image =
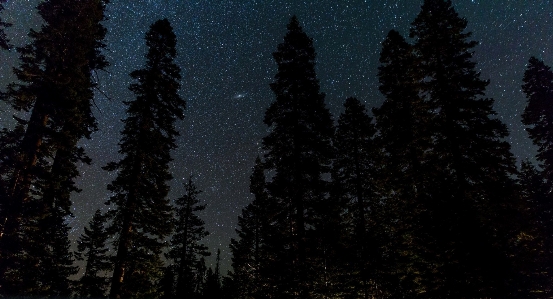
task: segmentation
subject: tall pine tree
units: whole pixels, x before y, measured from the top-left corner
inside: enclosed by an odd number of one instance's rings
[[[39,14],[45,22],[39,31],[30,30],[31,44],[17,49],[20,54],[21,65],[13,71],[20,82],[11,84],[5,97],[16,111],[30,112],[29,121],[15,117],[18,124],[13,132],[2,131],[12,144],[7,147],[14,150],[2,159],[2,176],[5,188],[2,197],[3,236],[0,240],[0,272],[3,278],[2,291],[6,294],[54,296],[70,295],[68,276],[76,271],[69,249],[68,226],[63,219],[70,214],[70,193],[76,190],[73,179],[78,175],[75,164],[79,161],[88,162],[83,150],[76,145],[82,137],[89,137],[96,125],[90,108],[95,84],[91,72],[107,67],[107,63],[100,51],[104,46],[102,42],[106,32],[101,23],[104,19],[105,0],[68,1],[64,0],[42,1],[37,7]]]
[[[319,82],[315,72],[315,53],[312,40],[305,34],[295,16],[290,19],[284,39],[273,56],[279,68],[274,81],[270,86],[277,98],[266,111],[264,122],[270,127],[270,133],[262,140],[266,151],[265,160],[266,169],[272,173],[272,179],[267,184],[268,196],[279,208],[271,223],[279,233],[272,236],[268,248],[272,264],[270,268],[275,297],[280,298],[311,298],[316,287],[314,282],[324,270],[322,262],[317,258],[323,255],[319,250],[319,241],[316,235],[317,225],[321,223],[319,213],[328,191],[328,183],[323,176],[329,173],[332,156],[331,140],[333,133],[333,125],[331,116],[324,102],[324,94],[320,92]]]
[[[178,94],[180,86],[180,69],[174,62],[176,55],[176,37],[168,20],[164,19],[153,23],[146,35],[146,44],[148,48],[145,67],[131,73],[131,77],[137,81],[129,86],[136,96],[135,101],[125,101],[127,112],[119,151],[123,158],[118,162],[111,162],[104,168],[109,171],[117,171],[117,178],[107,187],[113,194],[106,204],[115,206],[106,214],[111,221],[109,231],[116,236],[115,248],[114,269],[109,298],[153,296],[154,284],[160,279],[162,268],[161,253],[166,246],[164,240],[172,231],[172,210],[167,195],[169,191],[168,182],[172,177],[169,171],[169,163],[172,159],[170,153],[176,147],[175,138],[178,134],[175,128],[176,119],[182,119],[185,102]]]
[[[428,236],[422,236],[432,250],[431,271],[425,286],[426,296],[441,298],[454,296],[475,298],[479,297],[502,298],[509,296],[508,283],[513,271],[508,246],[513,234],[507,220],[512,217],[513,204],[516,199],[516,191],[513,177],[516,171],[509,144],[504,140],[508,133],[506,126],[496,118],[492,99],[483,98],[488,82],[481,79],[476,69],[472,50],[478,43],[469,40],[471,33],[465,32],[467,21],[458,16],[449,0],[425,0],[411,28],[410,37],[414,38],[414,53],[420,75],[421,93],[431,108],[431,135],[432,141],[428,163],[432,164],[431,184],[425,208],[425,217],[419,218]]]
[[[374,142],[375,127],[367,113],[365,106],[355,98],[348,98],[344,104],[345,110],[339,117],[334,140],[336,155],[333,166],[334,195],[340,204],[344,239],[335,241],[345,245],[340,253],[343,275],[342,291],[354,298],[367,298],[374,295],[376,287],[376,273],[377,265],[381,259],[376,240],[376,233],[377,224],[375,220],[376,202],[380,200],[377,180],[378,174],[378,160],[379,154]]]
[[[377,220],[387,233],[379,235],[383,253],[385,257],[380,283],[386,285],[385,289],[396,295],[408,296],[425,291],[425,273],[431,272],[427,246],[419,219],[423,216],[425,199],[429,197],[428,190],[430,168],[427,162],[431,138],[429,127],[431,112],[428,105],[420,95],[420,86],[421,76],[416,67],[416,62],[411,45],[396,30],[391,30],[382,44],[378,76],[380,84],[379,88],[385,99],[381,107],[373,109],[378,133],[375,141],[382,152],[379,165],[381,172],[379,180],[382,185],[381,194],[384,204],[376,209]]]
[[[204,210],[206,206],[201,204],[197,196],[202,192],[196,188],[191,176],[185,184],[185,194],[176,200],[176,220],[175,218],[176,226],[175,231],[171,239],[171,247],[166,256],[173,262],[174,273],[176,274],[176,296],[180,298],[199,298],[203,290],[199,286],[203,284],[203,279],[205,263],[204,257],[209,256],[208,248],[200,241],[209,234],[206,230],[204,221],[197,214]]]

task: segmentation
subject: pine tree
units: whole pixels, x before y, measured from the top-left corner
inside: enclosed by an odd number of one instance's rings
[[[551,146],[553,143],[553,112],[550,103],[553,102],[553,70],[542,61],[534,57],[531,57],[524,75],[522,89],[526,95],[527,100],[527,105],[522,116],[522,122],[527,126],[526,130],[532,139],[533,143],[538,146],[538,160],[541,164],[540,165],[543,169],[543,174],[546,181],[550,186],[553,179],[553,158]]]
[[[553,156],[551,148],[551,144],[553,144],[553,109],[549,107],[553,99],[553,70],[542,61],[534,57],[531,57],[524,75],[522,88],[528,100],[527,105],[522,115],[522,121],[527,127],[526,131],[528,132],[535,145],[539,146],[537,158],[543,171],[544,178],[550,186],[553,179]]]
[[[108,255],[109,248],[107,246],[108,234],[104,227],[105,223],[105,217],[100,210],[97,210],[89,223],[88,227],[84,227],[84,232],[80,237],[78,241],[77,254],[77,259],[86,262],[83,275],[77,283],[76,292],[80,298],[100,298],[104,297],[108,287],[109,281],[105,274],[111,269],[110,257]]]
[[[420,95],[420,86],[421,76],[416,67],[416,62],[411,45],[396,30],[391,30],[382,44],[379,72],[379,88],[385,99],[381,107],[373,109],[378,133],[375,142],[382,153],[379,158],[381,197],[384,202],[375,212],[377,220],[387,233],[378,235],[385,258],[380,283],[387,285],[383,288],[398,296],[409,296],[425,290],[425,273],[431,272],[427,246],[419,219],[425,210],[424,202],[428,198],[430,163],[427,163],[431,137],[429,126],[431,113],[429,106]]]
[[[163,265],[160,256],[165,245],[164,239],[172,232],[172,210],[167,195],[170,189],[167,183],[172,177],[169,172],[170,152],[176,147],[175,138],[178,134],[175,128],[176,119],[182,119],[185,102],[178,94],[180,86],[180,68],[173,62],[176,55],[176,37],[168,20],[164,19],[153,23],[146,35],[146,44],[148,48],[145,68],[131,72],[131,77],[137,81],[128,87],[136,96],[135,101],[125,101],[128,117],[125,119],[119,153],[124,157],[118,162],[109,163],[104,169],[118,172],[116,179],[107,187],[113,194],[106,204],[115,206],[106,214],[111,221],[109,231],[116,236],[113,278],[109,298],[152,296],[155,291],[154,284],[161,278]]]
[[[75,259],[71,249],[71,242],[68,237],[70,228],[65,221],[65,215],[58,210],[52,209],[37,226],[45,228],[45,233],[50,239],[43,237],[43,246],[48,244],[47,251],[42,259],[41,267],[42,273],[41,281],[44,289],[41,293],[43,296],[56,297],[65,297],[70,296],[72,292],[70,276],[78,273],[78,267],[73,264]]]
[[[550,257],[553,253],[553,209],[553,199],[551,195],[551,188],[553,180],[553,153],[551,145],[553,144],[553,111],[550,106],[553,101],[553,70],[542,61],[534,57],[531,57],[524,75],[522,88],[527,98],[527,105],[522,115],[522,121],[527,127],[526,129],[534,143],[538,149],[537,159],[540,164],[541,171],[539,175],[547,189],[542,190],[542,194],[536,190],[528,189],[531,194],[526,194],[531,201],[529,207],[533,213],[532,217],[538,227],[542,228],[541,237],[545,251],[542,257],[546,260],[540,260],[543,266],[542,273],[546,273],[550,286],[553,281],[553,261]],[[536,187],[535,184],[527,186],[530,188]],[[549,293],[553,292],[550,287],[547,291]]]
[[[433,172],[429,180],[432,184],[424,216],[420,220],[428,237],[425,244],[430,244],[433,270],[429,275],[425,285],[426,296],[444,298],[452,295],[473,298],[480,297],[503,298],[508,296],[510,291],[507,285],[513,270],[508,247],[513,233],[507,219],[512,217],[516,191],[513,177],[516,171],[509,144],[503,139],[509,134],[507,128],[495,115],[492,99],[483,98],[488,82],[481,79],[473,60],[471,50],[478,42],[468,40],[472,34],[465,32],[467,21],[459,17],[449,0],[426,0],[411,27],[410,36],[415,39],[413,48],[418,70],[422,76],[420,89],[432,112],[431,127],[431,152],[428,162],[432,164]]]
[[[222,295],[221,299],[231,299],[238,298],[238,294],[236,289],[236,285],[230,275],[231,275],[232,272],[228,272],[229,275],[225,276],[223,276],[222,281]]]
[[[207,299],[220,299],[222,296],[222,289],[220,271],[220,249],[218,249],[217,253],[215,269],[209,268],[206,277],[205,287],[203,291],[203,295],[202,298]]]
[[[270,219],[272,218],[272,211],[277,208],[269,204],[267,193],[263,161],[257,156],[250,180],[250,193],[254,195],[254,200],[243,209],[241,216],[238,217],[237,239],[231,239],[230,248],[232,255],[232,267],[233,271],[230,275],[236,294],[236,298],[261,298],[264,294],[268,294],[271,290],[267,288],[267,275],[271,275],[264,270],[267,268],[268,260],[266,245],[271,235]]]
[[[204,292],[205,288],[206,281],[207,275],[207,270],[208,270],[206,265],[205,256],[201,255],[199,256],[201,256],[198,263],[196,263],[195,270],[192,278],[192,282],[194,293],[198,296]]]
[[[368,116],[365,106],[355,98],[349,98],[344,103],[345,111],[339,116],[334,143],[336,150],[336,155],[333,166],[334,195],[341,204],[343,222],[344,250],[340,255],[342,259],[343,274],[346,281],[343,285],[344,291],[354,298],[367,298],[373,295],[375,283],[377,264],[380,259],[375,237],[376,226],[374,214],[379,192],[377,182],[378,165],[377,161],[379,155],[373,139],[376,132],[372,119]]]
[[[12,48],[12,45],[10,45],[10,41],[7,36],[5,32],[5,29],[10,27],[13,25],[10,23],[6,22],[1,19],[0,20],[0,48],[5,49],[3,50],[8,50]],[[4,8],[3,4],[7,2],[7,0],[0,0],[0,14],[4,9]]]
[[[31,30],[29,34],[32,43],[19,49],[21,64],[14,71],[20,83],[9,84],[5,98],[16,111],[30,112],[29,121],[15,117],[18,123],[15,129],[6,135],[20,135],[11,139],[9,147],[14,149],[10,156],[4,156],[2,169],[5,191],[2,195],[3,233],[0,243],[0,276],[5,280],[1,283],[3,294],[54,296],[70,295],[69,276],[77,270],[72,264],[74,259],[69,251],[68,226],[63,219],[70,214],[70,193],[77,190],[74,186],[74,179],[78,174],[75,164],[79,161],[87,162],[82,149],[75,146],[80,138],[89,136],[95,128],[95,121],[90,109],[94,84],[91,72],[107,67],[107,63],[100,51],[104,46],[102,42],[106,31],[100,23],[104,18],[105,0],[70,1],[64,0],[42,1],[37,8],[44,22],[40,31]],[[65,165],[60,165],[60,160],[66,160]],[[71,128],[70,133],[63,128]]]
[[[9,130],[4,127],[0,133],[0,195],[0,220],[0,243],[2,238],[7,220],[6,216],[2,212],[3,209],[9,209],[9,205],[7,201],[6,195],[8,191],[8,185],[7,183],[9,174],[14,165],[17,150],[15,146],[18,142],[18,140],[13,140],[23,135],[22,128],[23,127],[19,126],[13,130]],[[5,22],[0,19],[0,49],[9,50],[13,47],[9,44],[9,40],[4,30],[13,24]],[[8,0],[0,0],[0,14],[4,9],[3,4]],[[0,252],[0,260],[2,257],[1,250]]]
[[[185,194],[175,201],[176,207],[176,228],[171,240],[171,248],[167,254],[167,258],[173,261],[174,271],[176,274],[176,296],[180,298],[199,298],[203,290],[203,279],[205,263],[203,258],[210,255],[206,246],[200,241],[209,234],[205,229],[205,223],[197,214],[204,210],[206,206],[201,204],[197,196],[202,192],[196,188],[191,176],[185,185]]]
[[[324,103],[324,94],[320,92],[319,83],[315,71],[315,53],[312,40],[304,33],[295,15],[288,25],[288,31],[284,39],[273,56],[278,66],[275,82],[269,85],[277,98],[266,111],[264,122],[269,126],[271,131],[263,140],[264,148],[267,152],[265,156],[266,169],[273,173],[272,180],[266,184],[270,199],[279,208],[272,222],[279,234],[271,237],[269,248],[272,261],[271,270],[273,276],[271,284],[278,298],[308,298],[312,296],[315,285],[314,281],[324,269],[320,259],[321,254],[318,250],[320,241],[315,236],[317,217],[316,212],[320,211],[328,190],[328,182],[322,177],[329,173],[332,154],[331,140],[333,133],[333,123],[329,112]]]
[[[551,254],[547,243],[549,234],[548,227],[543,224],[549,222],[548,208],[549,202],[548,191],[548,187],[541,172],[527,160],[522,162],[519,177],[519,182],[521,189],[522,205],[524,212],[523,217],[518,221],[522,227],[520,233],[517,237],[516,253],[518,266],[520,273],[516,282],[520,285],[521,293],[522,297],[547,298],[551,292],[551,275],[549,274],[551,269]]]
[[[160,294],[159,298],[162,299],[170,299],[175,298],[175,274],[173,270],[174,267],[171,265],[165,267],[163,273],[164,271],[163,278],[160,280],[159,285],[159,294]]]

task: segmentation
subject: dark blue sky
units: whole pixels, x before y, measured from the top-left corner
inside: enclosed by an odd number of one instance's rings
[[[345,98],[355,96],[371,107],[379,106],[382,101],[376,76],[381,42],[390,29],[396,29],[407,36],[410,24],[418,13],[423,0],[396,1],[386,0],[324,0],[302,1],[253,0],[225,1],[197,0],[112,0],[108,8],[109,21],[105,24],[109,31],[107,41],[109,50],[105,53],[111,63],[107,73],[100,73],[101,88],[111,99],[97,95],[99,130],[92,139],[83,142],[94,162],[92,166],[82,167],[79,185],[84,191],[74,197],[74,212],[72,237],[76,238],[97,208],[106,209],[103,203],[109,196],[105,186],[115,177],[100,169],[107,162],[118,159],[117,146],[122,125],[120,119],[125,117],[122,101],[134,98],[127,88],[130,82],[129,73],[143,65],[145,48],[143,37],[150,24],[161,18],[168,18],[177,34],[179,54],[178,62],[182,69],[182,95],[187,101],[186,119],[180,124],[179,149],[173,153],[174,160],[172,164],[174,176],[171,198],[181,196],[183,180],[192,174],[198,187],[204,191],[199,197],[208,205],[203,217],[211,234],[205,241],[214,252],[221,247],[225,267],[229,265],[228,242],[233,237],[237,218],[242,208],[251,200],[248,189],[249,176],[256,156],[261,153],[260,140],[268,132],[263,120],[264,111],[274,98],[268,86],[277,70],[271,55],[284,36],[289,18],[296,13],[305,31],[313,38],[318,57],[317,69],[322,91],[327,94],[326,101],[336,119]],[[553,1],[545,0],[524,1],[520,0],[458,0],[452,2],[459,14],[468,19],[468,29],[480,44],[475,50],[475,59],[484,79],[491,79],[486,96],[494,98],[498,115],[511,129],[510,141],[517,158],[532,157],[533,151],[520,122],[520,115],[525,105],[525,99],[519,88],[528,58],[533,55],[553,66]],[[5,3],[4,17],[15,25],[7,32],[15,45],[24,45],[29,28],[38,26],[38,19],[34,8],[39,0],[18,0]],[[12,81],[11,67],[17,64],[17,54],[0,52],[0,87]],[[1,126],[12,126],[10,108],[1,106],[0,121]]]

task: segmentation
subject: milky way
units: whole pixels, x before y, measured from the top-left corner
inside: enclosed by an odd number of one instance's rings
[[[150,24],[161,18],[168,18],[177,34],[179,54],[177,61],[183,70],[182,95],[187,101],[186,119],[178,125],[180,130],[179,147],[173,154],[172,171],[174,175],[170,196],[174,199],[183,193],[182,182],[192,174],[197,185],[203,192],[199,198],[209,206],[202,215],[211,234],[205,241],[213,253],[221,248],[224,270],[230,265],[228,245],[241,210],[251,199],[248,189],[249,177],[256,155],[262,154],[260,142],[268,129],[263,123],[264,111],[274,98],[269,86],[277,70],[271,55],[282,40],[289,18],[296,14],[305,30],[313,39],[317,54],[317,72],[328,105],[336,118],[345,99],[354,95],[370,107],[379,106],[383,99],[378,91],[377,68],[381,42],[390,29],[395,29],[407,36],[410,24],[420,10],[421,1],[368,0],[364,1],[332,0],[299,1],[257,0],[223,1],[199,0],[112,0],[108,7],[109,20],[105,24],[108,30],[106,55],[112,65],[107,72],[99,73],[100,88],[108,97],[98,94],[95,100],[99,130],[91,139],[82,142],[93,160],[93,165],[82,167],[78,184],[84,191],[74,196],[74,218],[69,220],[73,228],[71,237],[75,240],[96,209],[107,209],[103,204],[109,196],[105,186],[115,177],[100,169],[108,162],[118,159],[117,145],[122,127],[121,119],[125,117],[122,101],[134,98],[127,88],[130,82],[129,72],[143,66],[145,49],[143,36]],[[494,98],[498,117],[510,127],[513,153],[520,159],[532,157],[534,152],[519,120],[526,101],[520,87],[526,63],[532,55],[544,60],[546,64],[553,65],[553,1],[496,1],[460,0],[453,2],[457,12],[468,20],[468,29],[480,44],[475,50],[475,58],[484,79],[491,79],[486,96]],[[27,42],[26,35],[30,28],[39,28],[39,19],[34,8],[39,0],[19,0],[5,3],[4,19],[15,24],[7,33],[14,44],[20,46]],[[0,53],[0,88],[15,79],[10,68],[17,64],[17,53]],[[13,126],[10,108],[0,104],[0,125]]]

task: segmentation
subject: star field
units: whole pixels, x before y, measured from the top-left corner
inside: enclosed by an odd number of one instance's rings
[[[181,184],[192,174],[196,184],[203,192],[199,197],[208,206],[202,216],[211,235],[204,240],[214,254],[219,247],[222,251],[223,271],[231,265],[228,244],[234,233],[238,215],[251,199],[249,192],[249,178],[256,155],[262,154],[260,141],[269,131],[263,123],[264,112],[274,98],[269,86],[277,70],[271,55],[284,36],[289,18],[295,13],[308,35],[313,38],[317,55],[317,73],[328,105],[336,118],[340,112],[343,101],[350,96],[356,96],[370,107],[379,106],[383,99],[378,90],[377,70],[381,43],[389,30],[396,29],[407,37],[410,24],[419,12],[422,0],[397,1],[385,0],[319,0],[315,1],[247,0],[234,1],[188,0],[119,0],[110,2],[107,11],[109,20],[104,23],[108,30],[106,55],[111,64],[107,72],[99,73],[100,88],[107,97],[98,92],[95,102],[99,131],[82,143],[93,160],[92,166],[82,166],[78,184],[84,191],[74,196],[74,218],[68,219],[73,227],[72,238],[78,237],[96,209],[106,209],[104,203],[109,196],[106,186],[115,177],[100,168],[108,162],[118,160],[118,144],[125,108],[121,101],[133,99],[133,95],[127,88],[130,83],[129,73],[143,66],[145,49],[144,35],[151,23],[161,18],[168,18],[177,34],[179,55],[177,59],[183,74],[181,96],[188,101],[185,120],[178,124],[181,135],[178,140],[179,148],[173,152],[172,169],[174,176],[170,198],[175,199],[185,191]],[[510,0],[501,1],[453,0],[456,11],[468,20],[468,29],[480,44],[475,50],[475,59],[484,79],[490,79],[487,96],[495,99],[497,115],[512,130],[509,139],[515,157],[522,159],[534,156],[534,150],[520,122],[520,116],[525,106],[525,99],[520,87],[526,63],[532,55],[544,60],[547,65],[553,65],[553,1],[545,0],[526,1]],[[15,25],[6,32],[14,44],[20,46],[27,42],[26,35],[30,28],[38,28],[39,21],[34,8],[39,0],[17,0],[6,3],[3,17]],[[0,88],[15,79],[10,69],[18,63],[16,53],[0,53]],[[13,126],[10,108],[0,103],[0,125]]]

